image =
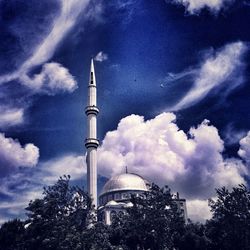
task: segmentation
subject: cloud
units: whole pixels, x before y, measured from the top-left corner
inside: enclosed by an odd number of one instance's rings
[[[39,155],[39,149],[33,144],[29,143],[23,146],[20,144],[18,140],[13,140],[12,138],[8,138],[2,133],[0,133],[0,169],[1,171],[0,176],[4,176],[13,171],[18,167],[32,167],[36,165],[38,161]]]
[[[95,57],[94,60],[100,62],[102,62],[108,60],[108,55],[103,52],[104,51],[100,51]]]
[[[0,223],[8,220],[11,218],[21,217],[21,218],[25,217],[25,213],[24,209],[28,204],[30,200],[33,200],[42,196],[43,187],[54,184],[60,176],[65,175],[71,175],[71,181],[81,180],[81,184],[86,172],[86,165],[84,156],[72,154],[68,154],[44,162],[40,162],[35,168],[21,168],[19,169],[11,175],[7,176],[1,176],[0,189],[0,194],[2,198],[0,206]]]
[[[212,217],[212,214],[209,207],[208,206],[208,200],[203,200],[195,199],[193,200],[187,200],[187,208],[188,218],[190,218],[196,222],[204,222]]]
[[[61,64],[53,62],[49,63],[44,64],[40,73],[35,75],[31,78],[27,75],[23,75],[20,79],[24,85],[30,88],[35,92],[40,92],[50,94],[54,94],[62,92],[72,92],[77,88],[77,84],[75,80],[71,74],[69,73],[68,69],[64,68]]]
[[[238,129],[234,128],[233,123],[229,123],[226,127],[224,131],[223,132],[223,136],[225,144],[230,145],[234,145],[239,143],[240,139],[241,139],[248,133],[244,130],[236,130]]]
[[[179,4],[184,6],[187,12],[192,15],[194,14],[198,14],[200,13],[202,9],[207,8],[211,13],[216,14],[223,9],[227,7],[234,2],[236,1],[234,0],[170,0],[172,1],[167,0],[166,2],[171,2],[171,3],[179,5]]]
[[[59,157],[42,163],[40,167],[43,169],[43,175],[41,178],[44,183],[52,183],[56,181],[61,174],[69,175],[71,176],[71,180],[83,179],[83,177],[86,173],[86,167],[85,158],[84,156],[72,155],[64,155],[66,156]]]
[[[61,0],[61,12],[59,16],[55,18],[52,28],[50,32],[47,37],[43,40],[39,46],[37,46],[37,50],[35,52],[21,67],[21,71],[25,71],[36,65],[40,65],[48,61],[53,55],[57,47],[62,40],[75,25],[81,12],[88,6],[89,0],[69,0],[67,1]]]
[[[0,82],[1,86],[0,95],[0,110],[1,114],[0,121],[0,127],[3,129],[7,129],[8,127],[22,124],[25,120],[24,112],[32,104],[32,96],[36,94],[42,94],[53,95],[66,92],[71,93],[77,88],[77,83],[73,76],[69,73],[69,70],[58,63],[54,62],[47,63],[53,56],[56,50],[66,36],[78,22],[79,19],[84,11],[90,12],[92,10],[87,8],[89,5],[90,0],[66,0],[68,1],[59,0],[61,8],[60,11],[53,11],[54,19],[50,16],[47,20],[52,20],[52,22],[45,21],[37,27],[36,23],[32,25],[29,21],[24,21],[20,24],[13,24],[17,28],[8,27],[18,33],[17,39],[26,44],[22,46],[26,48],[22,50],[29,50],[29,57],[22,61],[19,67],[14,71],[0,76]],[[33,42],[24,41],[30,37],[26,34],[31,32],[24,32],[27,37],[20,37],[20,29],[23,29],[35,26],[39,30],[43,24],[46,24],[47,32],[43,26],[44,36],[39,33],[35,36],[32,37]],[[40,73],[32,73],[37,69],[41,68]],[[3,64],[8,64],[8,62],[4,62]],[[16,86],[17,84],[21,84],[21,86]],[[19,57],[23,59],[23,55]]]
[[[172,113],[163,113],[150,120],[145,121],[142,116],[135,115],[131,115],[122,119],[118,125],[117,129],[106,134],[101,146],[98,150],[98,170],[100,174],[108,177],[122,173],[127,165],[129,172],[140,174],[147,179],[161,185],[168,185],[174,192],[178,191],[184,197],[188,200],[188,207],[191,209],[189,215],[192,219],[197,220],[209,218],[209,209],[205,200],[215,195],[215,189],[224,186],[229,188],[241,183],[246,183],[243,175],[247,174],[247,170],[241,160],[233,158],[224,158],[222,154],[224,149],[224,143],[220,137],[217,128],[211,125],[206,119],[198,127],[192,127],[187,134],[178,128],[175,115]],[[203,212],[196,214],[197,209],[204,208]]]
[[[55,18],[50,31],[48,35],[43,39],[39,45],[37,45],[35,50],[31,57],[30,57],[22,64],[18,70],[12,73],[5,75],[0,76],[0,83],[8,82],[14,80],[19,79],[21,83],[37,91],[40,89],[44,92],[42,88],[38,88],[38,87],[42,80],[43,74],[41,76],[37,75],[30,77],[28,75],[31,70],[36,66],[42,65],[52,58],[58,46],[66,35],[67,35],[77,22],[80,15],[86,8],[88,6],[89,0],[69,0],[65,1],[61,0],[61,11],[59,15]],[[56,86],[49,85],[50,91],[47,93],[51,93],[52,89],[56,90],[60,89],[71,92],[75,88],[70,87],[62,81],[57,81]],[[45,64],[42,70],[46,70],[49,66]],[[62,66],[58,64],[58,67],[62,70]],[[69,74],[66,68],[65,71]]]
[[[0,106],[0,114],[1,112],[0,121],[0,128],[10,127],[11,126],[15,126],[23,123],[24,121],[24,108],[15,108],[4,106]]]
[[[238,152],[239,156],[245,160],[249,165],[250,163],[250,130],[245,137],[240,140],[239,145],[240,143],[240,148]]]
[[[145,121],[142,116],[133,115],[123,118],[119,124],[117,130],[113,131],[107,133],[98,152],[98,163],[100,174],[109,177],[124,172],[125,166],[128,166],[129,171],[138,173],[150,180],[162,185],[166,184],[188,198],[208,198],[213,194],[216,187],[227,186],[231,187],[240,183],[245,183],[243,176],[246,170],[240,160],[232,159],[224,159],[222,155],[224,148],[224,144],[219,135],[217,129],[206,120],[196,128],[191,128],[188,134],[178,128],[175,122],[176,116],[172,113],[164,113],[151,120]]]
[[[248,49],[248,47],[245,43],[241,42],[235,42],[226,45],[218,50],[217,51],[211,50],[208,54],[205,60],[202,62],[200,67],[196,71],[195,76],[193,80],[194,82],[192,87],[180,101],[173,107],[168,110],[178,110],[189,107],[195,104],[203,99],[214,90],[215,94],[220,88],[225,87],[224,95],[228,95],[231,91],[240,85],[244,82],[243,71],[245,65],[243,62],[243,57]],[[179,74],[183,75],[183,71]]]

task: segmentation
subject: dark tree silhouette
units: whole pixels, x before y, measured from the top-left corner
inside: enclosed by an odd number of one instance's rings
[[[90,197],[79,187],[71,186],[69,184],[70,177],[65,175],[62,179],[61,177],[56,184],[44,189],[44,197],[30,202],[29,206],[26,208],[28,217],[26,223],[27,227],[26,232],[26,238],[25,242],[27,249],[54,249],[52,250],[61,249],[84,249],[84,243],[86,239],[83,238],[82,232],[87,229],[90,224],[93,223],[93,216]]]
[[[210,241],[206,235],[206,228],[203,224],[199,223],[193,223],[193,222],[189,220],[187,224],[185,226],[185,230],[183,235],[181,236],[179,241],[177,245],[179,250],[201,250],[199,249],[205,250],[210,249],[210,245],[211,243]]]
[[[14,220],[4,223],[0,229],[0,250],[19,250],[24,249],[23,246],[24,240],[23,242],[25,232],[24,223],[21,221],[17,219],[14,219]]]
[[[112,233],[111,234],[111,243],[123,246],[123,249],[149,249],[153,250],[168,249],[174,249],[174,246],[184,231],[184,220],[179,211],[172,195],[168,187],[160,188],[154,184],[151,187],[150,192],[146,192],[141,196],[133,196],[131,200],[133,206],[127,209],[127,214],[117,216],[111,226]]]
[[[63,176],[54,185],[44,189],[43,198],[31,201],[27,208],[28,219],[23,222],[17,219],[4,223],[0,229],[0,250],[85,250],[161,250],[165,249],[172,250],[250,250],[250,193],[244,185],[239,185],[230,191],[225,188],[216,189],[217,196],[215,200],[210,199],[209,204],[213,214],[212,219],[203,224],[189,222],[185,224],[184,219],[178,209],[175,200],[168,187],[160,188],[156,185],[152,185],[150,191],[138,196],[132,196],[131,200],[132,206],[126,209],[126,213],[118,213],[113,219],[112,224],[108,226],[96,221],[96,217],[88,194],[78,187],[69,185],[70,176]]]
[[[250,193],[244,185],[240,185],[237,187],[233,188],[231,192],[224,187],[216,190],[217,195],[217,199],[215,200],[210,199],[209,202],[213,215],[212,219],[207,222],[207,233],[212,243],[212,249],[231,250],[250,250]]]

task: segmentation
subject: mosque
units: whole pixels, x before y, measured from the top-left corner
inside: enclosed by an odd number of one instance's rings
[[[91,61],[90,76],[88,87],[88,103],[85,111],[87,118],[87,139],[85,140],[85,144],[87,151],[86,161],[87,165],[87,190],[92,199],[92,203],[98,211],[98,217],[106,224],[110,225],[112,221],[112,216],[117,213],[123,213],[126,208],[133,206],[130,200],[132,194],[137,196],[144,194],[142,193],[149,191],[150,183],[141,176],[135,173],[128,173],[126,168],[126,172],[110,178],[104,186],[99,197],[99,204],[98,206],[97,189],[97,149],[99,145],[99,142],[97,138],[97,116],[99,112],[97,105],[97,90],[93,58]],[[186,200],[180,198],[178,192],[175,197],[175,201],[179,210],[182,214],[185,221],[187,221],[187,215]]]

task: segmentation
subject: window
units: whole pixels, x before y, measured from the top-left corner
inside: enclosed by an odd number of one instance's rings
[[[108,195],[108,201],[110,201],[114,198],[113,197],[112,194]]]
[[[93,84],[93,72],[91,72],[91,84]]]
[[[114,195],[114,199],[117,200],[121,199],[121,197],[120,193],[115,193]]]

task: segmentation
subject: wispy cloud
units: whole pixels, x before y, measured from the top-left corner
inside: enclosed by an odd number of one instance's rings
[[[43,170],[41,178],[44,183],[52,183],[56,181],[60,175],[64,174],[66,175],[70,175],[72,180],[82,179],[84,177],[82,176],[86,174],[86,167],[85,158],[86,157],[77,155],[69,154],[71,155],[67,155],[60,157],[41,163],[40,168]]]
[[[11,126],[15,126],[25,122],[25,112],[32,102],[32,96],[36,94],[42,94],[53,95],[66,92],[71,93],[77,88],[77,82],[66,67],[56,62],[48,62],[53,56],[56,50],[66,36],[78,22],[79,19],[84,11],[92,11],[88,8],[90,0],[60,0],[61,6],[61,10],[57,12],[52,23],[48,25],[49,32],[47,32],[45,36],[40,39],[38,44],[34,44],[30,47],[31,55],[20,65],[18,69],[13,72],[0,76],[1,91],[0,100],[0,109],[1,113],[0,122],[0,126],[2,129],[6,129]],[[14,87],[16,92],[15,96],[20,96],[19,100],[14,100],[10,97],[14,95],[12,94]],[[41,71],[34,74],[32,70],[36,67],[36,72],[40,67]],[[16,88],[15,84],[21,84],[20,88]]]
[[[61,12],[54,20],[51,30],[47,36],[43,39],[39,45],[37,45],[35,50],[31,57],[30,57],[22,64],[18,70],[12,73],[5,75],[0,76],[0,83],[7,82],[18,79],[23,84],[33,89],[37,90],[37,83],[39,76],[29,77],[28,74],[33,67],[41,65],[48,61],[54,54],[58,46],[64,38],[74,26],[83,10],[88,6],[89,0],[66,0],[68,1],[61,0]],[[66,84],[61,81],[63,85],[62,87],[58,85],[56,89],[61,88]]]
[[[247,134],[247,131],[245,130],[239,130],[235,128],[234,127],[233,123],[229,123],[226,127],[222,134],[225,142],[228,145],[238,144],[241,139]]]
[[[216,14],[223,9],[227,8],[228,6],[229,5],[236,1],[234,0],[166,0],[166,2],[170,2],[174,4],[181,5],[183,5],[188,13],[192,15],[194,14],[198,14],[200,13],[202,9],[207,8],[211,13]]]
[[[245,65],[243,59],[243,57],[247,51],[248,47],[245,43],[241,42],[235,42],[226,45],[216,51],[212,50],[208,53],[205,59],[201,64],[199,68],[194,69],[191,71],[190,70],[179,73],[180,77],[186,76],[187,71],[189,76],[191,72],[195,75],[193,79],[193,85],[191,88],[177,104],[168,110],[178,110],[186,108],[191,106],[197,103],[207,96],[213,89],[214,93],[222,87],[226,87],[225,88],[222,95],[227,95],[233,90],[244,82],[243,70]],[[176,77],[174,78],[178,77],[178,73]]]
[[[94,60],[100,62],[102,62],[108,60],[108,55],[102,51],[101,51],[95,56]]]
[[[2,105],[2,107],[0,104],[0,114],[1,112],[0,121],[0,128],[3,128],[18,125],[23,123],[24,121],[24,108],[14,108]]]

